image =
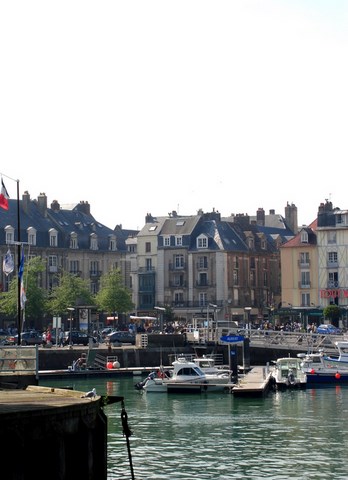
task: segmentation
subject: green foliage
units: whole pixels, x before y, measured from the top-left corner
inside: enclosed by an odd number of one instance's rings
[[[329,319],[333,321],[338,321],[340,314],[340,308],[336,305],[330,305],[326,307],[325,307],[323,311],[324,316]]]
[[[106,274],[102,275],[101,280],[100,289],[95,298],[96,304],[100,310],[112,314],[115,312],[120,313],[127,313],[133,310],[134,306],[131,299],[131,292],[123,283],[121,273],[119,269],[114,269]]]
[[[45,314],[47,306],[47,294],[46,290],[40,287],[39,284],[40,278],[45,268],[45,262],[39,257],[35,257],[30,259],[25,263],[23,277],[23,281],[27,300],[25,304],[25,315],[28,320],[40,318]],[[1,294],[0,299],[0,311],[9,316],[16,316],[18,311],[18,276],[14,274],[9,286],[9,291]]]
[[[49,312],[53,315],[60,315],[67,314],[67,308],[81,305],[94,305],[94,300],[89,288],[88,282],[75,275],[64,272],[59,278],[59,285],[52,289],[50,296],[49,295],[48,308]]]

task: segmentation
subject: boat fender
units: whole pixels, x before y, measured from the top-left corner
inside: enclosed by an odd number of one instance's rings
[[[338,381],[341,377],[341,376],[339,372],[338,371],[335,375],[335,377]]]

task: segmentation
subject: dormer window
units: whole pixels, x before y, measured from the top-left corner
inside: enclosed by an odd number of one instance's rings
[[[6,244],[10,244],[14,242],[14,229],[11,225],[7,225],[5,228],[5,230]]]
[[[110,251],[116,251],[117,249],[117,245],[116,236],[114,235],[110,235],[109,238],[109,247],[108,247]]]
[[[163,239],[163,246],[165,247],[169,247],[170,245],[170,236],[164,236]]]
[[[98,238],[97,234],[93,233],[90,236],[90,249],[93,250],[98,250]]]
[[[301,233],[300,237],[301,239],[301,243],[308,243],[308,232],[306,230],[302,230]]]
[[[70,235],[70,248],[73,249],[78,249],[78,240],[77,233],[73,231]]]
[[[49,245],[52,247],[57,247],[58,245],[58,233],[56,229],[52,228],[49,231]]]
[[[36,229],[32,227],[27,228],[28,240],[29,245],[35,246],[36,244]]]
[[[207,236],[203,235],[201,235],[197,238],[196,245],[198,249],[208,248],[208,240]]]
[[[175,242],[176,246],[182,246],[182,236],[176,236],[175,238]]]

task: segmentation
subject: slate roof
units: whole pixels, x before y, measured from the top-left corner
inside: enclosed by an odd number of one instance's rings
[[[53,228],[57,230],[58,234],[58,246],[55,248],[69,248],[70,244],[70,236],[73,231],[78,235],[78,240],[79,250],[84,249],[90,249],[90,235],[95,232],[98,236],[98,251],[103,250],[109,250],[109,241],[110,235],[116,235],[117,251],[126,251],[125,241],[129,235],[136,235],[138,232],[134,230],[123,230],[118,226],[113,230],[105,226],[99,222],[91,215],[80,210],[76,204],[70,209],[53,209],[47,206],[46,215],[42,213],[42,209],[36,200],[30,200],[27,204],[26,212],[22,207],[22,200],[19,200],[20,216],[20,241],[27,242],[28,238],[27,229],[32,226],[36,231],[36,247],[40,247],[45,248],[49,247],[49,231]],[[0,244],[6,244],[6,239],[5,226],[10,225],[15,229],[15,240],[17,241],[18,220],[17,209],[17,200],[9,199],[9,210],[0,209]]]

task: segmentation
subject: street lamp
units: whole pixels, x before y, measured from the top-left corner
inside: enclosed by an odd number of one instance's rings
[[[70,313],[70,329],[69,327],[70,336],[69,343],[71,349],[72,347],[72,314],[75,309],[74,307],[67,307],[67,309]]]
[[[249,338],[251,335],[251,329],[250,316],[252,308],[250,307],[245,307],[244,310],[246,312],[247,316],[247,320],[248,324],[247,329]]]
[[[163,311],[164,313],[166,309],[164,307],[154,306],[154,309],[159,311],[160,313],[160,328],[162,334],[163,331]]]
[[[213,323],[215,319],[215,314],[217,307],[218,309],[217,305],[210,303],[208,303],[207,308],[207,323],[208,341],[213,339]],[[210,322],[209,307],[213,308],[213,322]]]

